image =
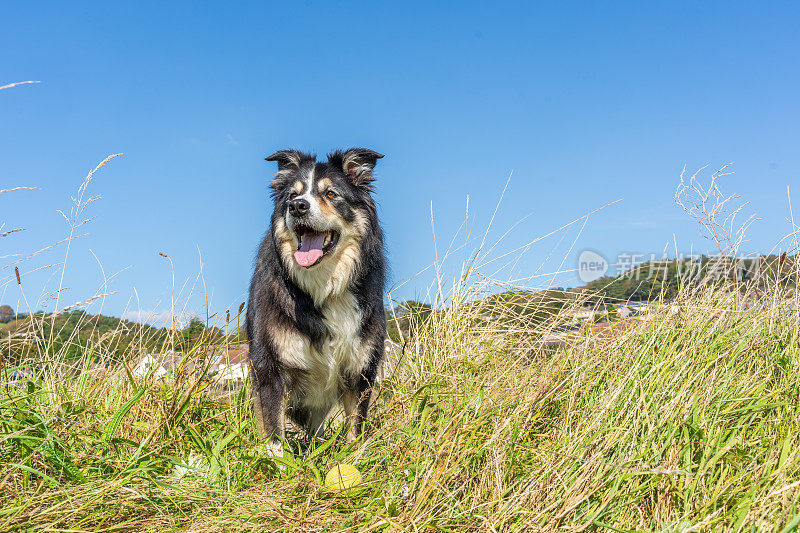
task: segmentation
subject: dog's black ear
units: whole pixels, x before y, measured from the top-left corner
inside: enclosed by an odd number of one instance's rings
[[[276,161],[278,164],[278,172],[273,181],[271,182],[270,187],[273,191],[273,196],[277,195],[290,181],[293,175],[295,170],[299,169],[302,164],[307,161],[315,161],[315,156],[294,150],[281,150],[267,157],[266,161]]]
[[[299,168],[300,164],[304,157],[304,154],[296,150],[280,150],[264,159],[267,161],[277,161],[279,171],[281,171],[292,168]]]
[[[361,148],[353,148],[343,152],[335,152],[329,155],[329,163],[339,167],[345,172],[356,185],[367,185],[374,180],[372,173],[377,160],[384,157],[384,155],[369,149]]]

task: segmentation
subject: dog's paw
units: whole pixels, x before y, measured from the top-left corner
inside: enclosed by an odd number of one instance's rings
[[[268,443],[266,447],[266,453],[268,457],[275,458],[284,458],[284,452],[282,443],[277,442],[275,443]],[[277,461],[275,461],[277,468],[282,471],[286,469],[285,465],[284,465]]]
[[[282,442],[269,442],[261,444],[257,448],[257,454],[262,457],[273,459],[273,462],[278,469],[282,471],[286,469],[286,467],[278,461],[274,461],[274,459],[284,458],[284,452]]]

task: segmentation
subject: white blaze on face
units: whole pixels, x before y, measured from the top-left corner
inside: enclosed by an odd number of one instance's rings
[[[322,231],[330,229],[331,225],[324,215],[321,209],[319,199],[315,193],[313,186],[314,178],[314,168],[312,167],[307,176],[302,180],[303,184],[303,192],[295,198],[306,200],[309,204],[309,211],[303,219],[303,225]],[[294,226],[293,222],[294,218],[287,208],[285,218],[286,224],[290,229]]]
[[[318,200],[312,188],[314,184],[314,167],[312,167],[307,176],[302,180],[303,184],[302,192],[298,191],[295,184],[294,192],[301,193],[295,198],[307,201],[309,206],[308,211],[302,222],[306,225],[311,226],[326,225],[320,209]],[[286,225],[290,228],[294,227],[294,218],[287,208],[285,217],[286,221]]]
[[[319,219],[322,216],[318,199],[313,190],[314,174],[314,168],[313,166],[304,181],[304,191],[302,195],[297,198],[305,199],[310,205],[308,216],[310,221],[314,221]]]

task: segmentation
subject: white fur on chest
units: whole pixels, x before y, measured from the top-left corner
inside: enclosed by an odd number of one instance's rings
[[[340,296],[332,298],[322,308],[325,323],[330,333],[330,339],[325,343],[323,351],[334,365],[345,373],[350,374],[356,373],[362,369],[364,365],[362,345],[360,334],[362,315],[355,297],[350,292],[346,292]]]
[[[308,338],[296,332],[282,331],[276,337],[280,359],[285,365],[305,371],[305,376],[300,385],[304,403],[320,407],[332,405],[338,398],[342,375],[357,375],[366,365],[368,352],[360,336],[362,315],[355,297],[350,292],[345,292],[341,295],[327,299],[321,309],[329,335],[319,349],[311,344]]]

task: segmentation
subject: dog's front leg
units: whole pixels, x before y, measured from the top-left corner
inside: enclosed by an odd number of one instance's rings
[[[377,380],[378,369],[384,354],[384,342],[379,342],[372,349],[368,359],[368,365],[356,379],[347,384],[347,388],[342,393],[342,400],[347,422],[347,439],[350,443],[356,439],[365,431],[368,411],[373,397],[373,390]]]
[[[255,415],[268,441],[268,453],[274,457],[283,457],[284,418],[286,405],[286,390],[284,376],[278,371],[267,371],[262,368],[262,372],[256,371],[256,378],[253,390]]]
[[[353,442],[363,433],[371,398],[371,384],[364,387],[360,387],[346,390],[342,393],[342,401],[346,417],[347,431],[347,442]]]

